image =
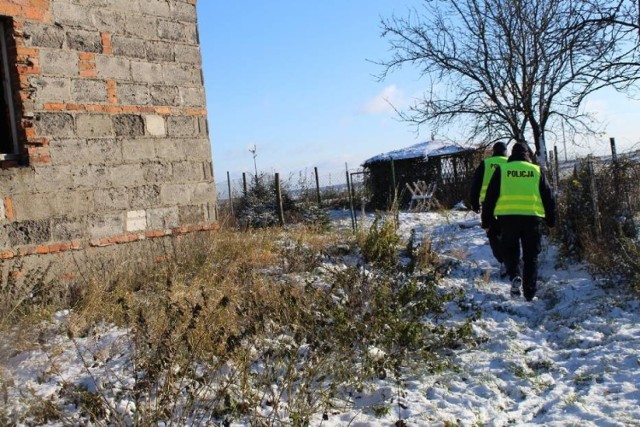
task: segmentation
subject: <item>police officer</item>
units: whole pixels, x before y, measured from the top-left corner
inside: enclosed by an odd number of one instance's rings
[[[506,164],[498,167],[489,182],[482,209],[482,227],[488,228],[498,221],[502,235],[502,252],[511,284],[511,296],[520,296],[521,288],[527,301],[531,301],[535,295],[538,272],[538,255],[541,249],[541,225],[543,221],[550,227],[555,226],[555,200],[552,191],[539,167],[531,163],[529,146],[523,142],[518,142],[514,146]],[[520,256],[522,246],[523,271],[520,270]]]
[[[475,170],[471,186],[470,195],[471,210],[479,214],[481,205],[485,198],[487,188],[490,180],[496,168],[507,163],[507,145],[503,142],[498,142],[493,145],[492,151],[492,155],[484,159]],[[500,264],[500,277],[506,277],[506,269],[502,254],[500,237],[501,235],[499,225],[497,221],[490,224],[486,232],[493,255]]]

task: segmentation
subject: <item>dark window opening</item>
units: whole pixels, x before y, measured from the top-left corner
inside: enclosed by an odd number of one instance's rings
[[[11,18],[5,17],[0,17],[0,160],[3,160],[15,158],[19,153],[19,142],[14,98],[13,83],[15,80],[15,42],[13,36],[13,22]]]

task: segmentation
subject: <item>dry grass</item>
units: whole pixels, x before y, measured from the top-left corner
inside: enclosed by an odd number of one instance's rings
[[[447,362],[438,355],[438,349],[455,344],[441,337],[459,336],[462,342],[469,336],[449,333],[447,328],[432,328],[424,324],[425,316],[437,319],[445,302],[453,298],[436,290],[435,276],[427,281],[408,279],[390,266],[396,260],[397,241],[390,226],[382,225],[361,238],[372,251],[372,270],[379,263],[381,268],[367,272],[355,267],[317,273],[321,260],[339,262],[345,251],[352,256],[358,253],[354,237],[304,228],[251,230],[245,233],[223,229],[212,236],[187,239],[161,253],[147,254],[146,259],[164,258],[162,263],[146,263],[144,270],[131,262],[118,266],[109,261],[94,263],[83,275],[85,283],[59,307],[49,306],[48,310],[72,308],[67,334],[72,337],[89,336],[96,324],[112,323],[131,330],[136,372],[141,372],[132,388],[120,391],[124,397],[136,403],[136,415],[122,415],[99,397],[108,387],[94,395],[78,387],[67,387],[60,401],[39,402],[38,407],[53,410],[65,402],[82,406],[84,418],[107,425],[147,425],[170,421],[176,425],[199,424],[193,420],[215,419],[221,424],[240,419],[249,419],[253,425],[306,425],[314,414],[326,413],[342,399],[348,403],[348,390],[362,386],[363,382],[391,369],[397,377],[413,362],[427,369],[437,369]],[[426,266],[437,262],[430,245],[425,245],[419,261]],[[385,359],[372,361],[367,355],[370,345],[384,350]],[[312,272],[321,285],[300,278]],[[35,320],[26,310],[19,322]]]

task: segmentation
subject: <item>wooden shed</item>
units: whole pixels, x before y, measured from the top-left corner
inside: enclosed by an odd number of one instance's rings
[[[390,206],[394,196],[394,183],[398,193],[401,207],[408,207],[411,195],[405,184],[411,184],[417,181],[423,181],[429,184],[436,183],[435,199],[444,207],[451,207],[461,201],[467,201],[469,188],[474,171],[482,156],[482,151],[440,141],[426,141],[408,147],[377,155],[365,161],[362,165],[366,173],[366,183],[371,194],[370,207],[377,209],[385,209]]]

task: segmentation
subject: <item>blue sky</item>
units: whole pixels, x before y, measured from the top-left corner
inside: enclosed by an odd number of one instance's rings
[[[420,0],[328,0],[314,1],[292,0],[200,0],[197,4],[207,106],[216,182],[225,181],[227,170],[233,178],[254,170],[253,156],[249,149],[255,146],[258,171],[287,173],[317,167],[321,175],[344,170],[345,164],[355,169],[366,159],[380,153],[404,147],[430,138],[429,129],[424,126],[418,135],[414,127],[399,121],[384,99],[388,97],[396,106],[403,107],[423,91],[416,69],[406,69],[388,76],[382,83],[375,76],[383,70],[371,61],[385,58],[389,55],[388,42],[380,37],[380,18],[406,14],[408,8],[419,4]],[[640,102],[609,94],[601,94],[590,99],[586,106],[608,124],[606,134],[591,142],[589,151],[606,152],[609,136],[615,136],[621,150],[640,141]],[[570,145],[569,154],[576,150]]]

